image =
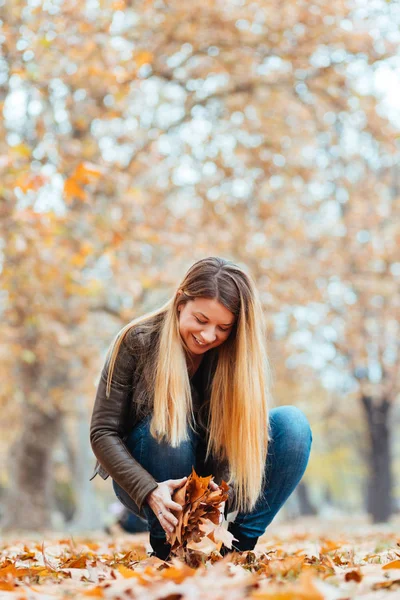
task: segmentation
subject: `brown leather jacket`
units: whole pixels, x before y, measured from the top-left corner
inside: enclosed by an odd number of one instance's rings
[[[138,326],[128,332],[121,344],[114,368],[109,398],[106,397],[106,386],[108,370],[108,360],[103,368],[97,391],[90,427],[90,442],[97,461],[91,480],[98,474],[105,480],[110,475],[130,496],[143,514],[143,505],[148,494],[157,487],[157,481],[132,456],[126,447],[125,442],[133,428],[139,421],[152,412],[152,399],[148,395],[146,382],[150,376],[152,365],[147,350],[157,343],[157,337],[151,337]],[[202,371],[203,398],[199,399],[199,393],[191,381],[193,406],[207,408],[212,380],[217,360],[216,351],[212,350],[207,352],[203,360],[204,365]],[[215,461],[212,465],[212,473],[219,484],[222,479],[227,480],[228,472],[226,463]]]

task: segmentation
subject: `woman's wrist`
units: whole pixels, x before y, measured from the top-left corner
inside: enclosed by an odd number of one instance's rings
[[[145,499],[145,501],[150,507],[150,503],[153,497],[153,493],[158,489],[159,484],[157,484],[157,487],[150,491],[147,495]]]

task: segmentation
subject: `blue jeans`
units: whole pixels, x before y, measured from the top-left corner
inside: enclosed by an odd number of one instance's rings
[[[307,418],[299,409],[293,406],[282,406],[270,410],[271,436],[265,468],[265,486],[252,512],[239,512],[235,520],[235,525],[243,536],[250,538],[261,536],[300,481],[305,471],[311,450],[312,434]],[[204,476],[212,473],[204,472],[204,440],[190,429],[189,439],[175,449],[165,442],[159,443],[150,435],[150,417],[147,417],[134,428],[126,444],[133,457],[159,482],[171,479],[178,479],[190,474],[193,466],[198,474]],[[158,538],[165,538],[165,532],[150,507],[146,503],[144,510],[151,535]],[[139,512],[137,506],[130,497],[114,480],[113,485],[117,497],[125,507],[137,516]]]

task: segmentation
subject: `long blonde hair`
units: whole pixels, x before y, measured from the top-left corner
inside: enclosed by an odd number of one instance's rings
[[[149,344],[145,363],[152,366],[152,376],[148,377],[149,393],[153,403],[153,414],[151,424],[151,434],[158,440],[164,440],[175,447],[188,438],[188,426],[193,424],[192,402],[187,361],[191,355],[179,332],[179,315],[178,306],[199,298],[215,299],[235,315],[235,324],[228,339],[215,349],[218,353],[218,359],[211,387],[209,407],[207,455],[228,462],[230,473],[229,483],[234,486],[236,509],[248,511],[254,507],[263,487],[269,436],[268,406],[270,397],[271,377],[266,348],[266,333],[265,322],[258,292],[252,278],[233,262],[217,257],[209,257],[198,261],[189,269],[179,287],[180,295],[176,293],[168,302],[158,309],[132,321],[121,330],[110,348],[107,390],[109,396],[113,370],[121,343],[129,332],[138,329],[150,335],[158,330],[157,343]]]

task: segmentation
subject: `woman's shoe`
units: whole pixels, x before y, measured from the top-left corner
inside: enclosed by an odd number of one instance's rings
[[[248,537],[243,535],[240,531],[239,526],[231,522],[228,527],[228,531],[233,534],[236,539],[232,541],[232,549],[222,546],[220,553],[224,557],[227,553],[237,551],[237,552],[250,551],[254,549],[258,541],[258,537]]]
[[[171,550],[171,545],[166,542],[165,538],[156,538],[150,534],[150,544],[153,550],[150,556],[155,556],[162,560],[168,560]]]

